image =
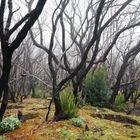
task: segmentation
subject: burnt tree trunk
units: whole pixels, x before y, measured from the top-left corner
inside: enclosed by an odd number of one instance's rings
[[[14,2],[10,1],[1,0],[0,5],[0,40],[2,53],[3,59],[3,63],[2,74],[0,78],[0,100],[2,97],[2,101],[0,111],[0,121],[2,121],[3,116],[5,112],[8,102],[8,84],[10,72],[11,66],[11,61],[13,53],[20,45],[22,41],[23,41],[27,34],[30,29],[38,18],[41,13],[44,6],[47,0],[38,0],[38,1],[35,8],[31,12],[27,14],[21,19],[11,28],[10,27],[10,26],[12,22],[12,18],[14,11],[12,10],[13,8],[13,3]],[[11,36],[23,23],[25,23],[18,33],[13,41],[9,41],[9,39]],[[5,23],[5,18],[4,14],[5,12],[6,4],[8,5],[9,11],[8,17],[6,22],[6,26],[4,25]]]
[[[74,78],[72,80],[73,93],[74,97],[77,98],[78,94],[78,87]]]
[[[60,96],[58,89],[57,91],[56,78],[54,78],[53,81],[53,87],[52,91],[53,97],[55,108],[54,119],[57,121],[64,119],[62,117],[63,113],[61,105]]]
[[[2,101],[0,111],[0,121],[2,121],[3,116],[5,112],[8,102],[8,83],[10,74],[11,64],[12,55],[13,53],[8,51],[6,48],[4,52],[3,50],[3,64],[2,75],[0,79],[0,97],[2,97]],[[4,46],[7,47],[8,49],[8,46]]]
[[[122,65],[118,74],[116,82],[113,88],[113,90],[110,100],[109,104],[110,102],[110,107],[112,107],[113,103],[114,105],[115,99],[116,97],[120,88],[120,86],[121,80],[125,72],[128,65],[129,56],[128,58],[127,56],[125,60],[124,58],[124,61]]]
[[[109,105],[110,103],[110,107],[112,107],[113,103],[114,105],[115,99],[116,97],[120,88],[120,84],[123,76],[127,68],[127,66],[128,66],[130,61],[134,60],[134,59],[136,56],[140,51],[140,42],[138,42],[138,44],[130,50],[128,52],[124,58],[124,59],[118,74],[117,77],[115,85],[114,85],[112,94],[110,100]]]
[[[36,93],[35,88],[32,84],[31,86],[32,96],[31,94],[32,98],[35,98]]]
[[[56,119],[58,120],[62,118],[58,118],[60,117],[58,116],[62,114],[62,109],[61,104],[60,97],[61,96],[57,95],[57,93],[52,93],[55,94],[54,97],[55,110],[55,114],[54,114]]]
[[[9,92],[12,102],[15,103],[16,103],[15,94],[16,93],[12,91],[11,92],[9,88]]]

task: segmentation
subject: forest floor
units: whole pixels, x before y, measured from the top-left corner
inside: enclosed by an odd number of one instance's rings
[[[70,120],[68,120],[56,122],[51,121],[51,118],[53,118],[54,109],[53,105],[51,112],[49,116],[49,121],[45,123],[45,117],[47,110],[48,101],[43,99],[27,99],[20,103],[9,103],[8,109],[7,109],[5,117],[6,117],[10,115],[16,115],[19,109],[23,114],[26,120],[22,124],[20,128],[12,132],[9,132],[2,134],[5,139],[6,140],[140,140],[140,116],[130,115],[126,115],[122,113],[118,113],[108,109],[102,108],[98,108],[90,106],[85,106],[80,109],[79,113],[79,117],[83,119],[84,123],[82,127],[77,127],[72,124]]]

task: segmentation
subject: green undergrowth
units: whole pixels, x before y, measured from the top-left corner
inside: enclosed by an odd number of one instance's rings
[[[78,118],[71,118],[70,120],[73,125],[78,127],[82,127],[84,122],[84,118],[80,117]]]
[[[140,140],[140,126],[138,125],[133,125],[130,123],[124,123],[113,121],[107,120],[103,118],[93,117],[91,117],[91,115],[92,113],[98,113],[105,114],[103,113],[109,114],[113,114],[117,116],[118,115],[131,118],[137,120],[139,123],[140,121],[140,117],[132,115],[127,115],[123,113],[114,112],[114,111],[107,109],[103,108],[99,108],[89,106],[85,107],[85,110],[90,110],[90,112],[91,114],[89,114],[86,116],[81,116],[81,118],[83,117],[84,119],[84,121],[80,121],[80,118],[74,118],[70,119],[70,121],[75,127],[76,130],[77,126],[81,128],[81,129],[80,133],[76,134],[74,130],[73,132],[70,128],[64,127],[64,134],[66,134],[65,137],[62,138],[72,140],[75,138],[75,140],[91,140],[95,139],[100,140]],[[62,133],[61,134],[62,136]],[[73,137],[70,137],[71,136]]]
[[[4,121],[0,122],[0,133],[11,131],[13,131],[20,127],[21,125],[21,123],[18,118],[14,116],[9,116],[11,117],[6,118]]]
[[[82,128],[82,129],[78,135],[73,131],[72,131],[66,127],[63,127],[60,132],[64,139],[75,140],[91,140],[95,139],[100,140],[132,140],[139,140],[140,138],[140,128],[134,125],[131,125],[127,124],[127,125],[119,123],[107,121],[108,120],[102,120],[95,118],[93,118],[93,124],[87,125],[89,126],[88,130],[85,130],[85,128]]]
[[[5,137],[4,137],[0,135],[0,140],[5,140]]]
[[[110,115],[127,117],[131,118],[140,122],[140,118],[139,116],[131,115],[126,115],[125,113],[112,111],[112,110],[104,108],[95,107],[88,105],[85,106],[79,109],[78,113],[79,115],[70,119],[56,122],[51,122],[53,117],[54,109],[54,105],[52,105],[52,109],[50,113],[50,122],[46,123],[43,123],[43,125],[40,125],[44,120],[46,113],[46,101],[43,101],[39,99],[27,99],[29,100],[25,100],[22,104],[17,104],[17,106],[23,106],[22,111],[23,115],[30,114],[28,113],[33,114],[37,113],[40,115],[38,115],[34,118],[29,119],[25,121],[21,127],[17,130],[9,133],[4,133],[4,135],[6,140],[11,140],[11,135],[13,138],[20,137],[24,132],[28,133],[32,132],[32,135],[30,138],[26,137],[23,139],[28,139],[33,138],[39,140],[45,139],[70,140],[94,140],[92,139],[101,140],[140,140],[140,126],[138,125],[133,125],[130,123],[123,122],[125,123],[104,119],[104,117],[100,118],[95,116],[94,118],[92,114],[100,114],[104,116],[104,114],[106,114]],[[7,110],[7,114],[10,115],[16,112],[17,111],[13,108]],[[38,127],[37,125],[39,125],[39,128],[40,129],[32,129]],[[34,128],[29,128],[32,126]]]
[[[60,95],[62,109],[64,113],[66,116],[66,118],[71,118],[79,116],[78,115],[78,109],[79,111],[78,103],[76,103],[76,99],[70,90],[67,89],[65,90],[61,93],[61,97]]]

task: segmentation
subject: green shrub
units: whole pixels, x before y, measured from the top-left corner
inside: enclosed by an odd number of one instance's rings
[[[105,69],[101,64],[98,69],[93,73],[95,74],[93,74],[90,72],[88,73],[84,82],[84,87],[83,91],[85,96],[86,94],[86,101],[90,103],[92,105],[100,106],[101,107],[106,105],[108,101],[110,94],[109,95],[109,90],[107,78],[107,74]]]
[[[9,131],[13,131],[18,128],[20,127],[21,123],[19,120],[19,119],[14,116],[11,116],[7,118],[2,122],[0,122],[0,133]]]
[[[124,103],[125,101],[124,95],[120,92],[118,92],[118,94],[115,99],[115,105],[119,105]]]
[[[60,95],[62,109],[67,118],[71,118],[79,116],[78,115],[78,109],[79,111],[78,103],[76,103],[76,100],[72,92],[65,90],[61,93],[61,97]]]
[[[0,140],[4,140],[6,139],[2,136],[0,136]]]
[[[32,97],[37,98],[42,98],[43,96],[43,94],[39,86],[36,86],[35,89],[35,95]]]
[[[128,102],[130,101],[126,102],[125,101],[124,95],[120,92],[119,92],[115,99],[115,102],[113,107],[115,111],[126,112],[130,112],[128,111],[132,110],[133,106],[132,103]]]
[[[78,127],[82,127],[83,125],[84,119],[82,118],[71,118],[70,120],[73,125]]]

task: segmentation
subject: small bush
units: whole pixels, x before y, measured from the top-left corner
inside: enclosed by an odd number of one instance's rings
[[[62,109],[67,118],[71,118],[79,116],[78,115],[78,109],[79,111],[78,103],[76,103],[76,100],[73,94],[69,91],[65,90],[65,92],[64,90],[62,94],[61,92],[61,97],[60,95]]]
[[[19,120],[19,119],[14,116],[11,116],[7,118],[2,122],[0,122],[0,133],[9,131],[13,131],[18,128],[20,127],[21,123]]]
[[[109,89],[107,77],[107,74],[105,69],[101,64],[98,69],[94,72],[94,74],[90,72],[88,73],[84,82],[84,87],[83,91],[85,96],[86,94],[86,101],[92,105],[95,105],[101,107],[105,106],[108,102],[109,96],[110,98]]]
[[[36,86],[35,89],[35,95],[33,95],[33,98],[42,98],[43,96],[43,94],[39,86]]]
[[[84,119],[82,118],[74,118],[70,119],[71,122],[74,126],[81,127],[83,126]]]
[[[119,105],[124,103],[125,101],[124,95],[120,92],[119,92],[115,99],[115,105]]]
[[[0,140],[4,140],[6,139],[2,136],[0,136]]]
[[[115,111],[126,112],[126,113],[130,111],[130,109],[131,111],[133,107],[132,103],[128,102],[130,101],[126,102],[125,101],[124,95],[123,95],[120,91],[116,97],[115,102],[113,107]]]

